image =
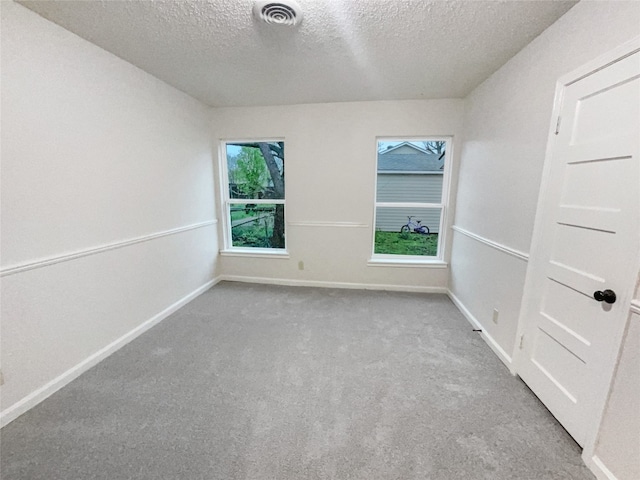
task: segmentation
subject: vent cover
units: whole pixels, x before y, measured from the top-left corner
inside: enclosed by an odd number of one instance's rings
[[[253,10],[254,16],[264,22],[271,25],[292,26],[298,25],[302,19],[302,14],[299,6],[294,0],[284,0],[276,2],[268,0],[258,0],[254,5]]]

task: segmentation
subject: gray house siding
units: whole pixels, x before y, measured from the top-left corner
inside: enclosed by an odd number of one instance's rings
[[[377,173],[377,202],[405,202],[428,203],[441,203],[443,175],[439,172],[426,174],[396,174]],[[409,216],[415,216],[414,220],[422,220],[422,224],[427,226],[432,233],[439,233],[441,209],[378,207],[376,211],[376,230],[399,232],[402,225],[406,224]]]
[[[443,176],[441,172],[435,172],[426,174],[378,173],[378,184],[376,196],[376,202],[404,202],[427,203],[440,203],[442,199],[442,180]],[[381,230],[385,232],[399,232],[401,226],[407,224],[407,216],[414,216],[414,220],[422,220],[422,224],[428,226],[431,233],[438,233],[440,229],[440,222],[441,208],[405,208],[377,207],[376,212],[376,230]]]
[[[377,179],[376,202],[381,203],[425,203],[440,204],[442,200],[444,165],[443,156],[425,152],[414,146],[407,144],[379,154]],[[383,207],[377,206],[376,211],[376,221],[375,228],[380,231],[399,232],[401,227],[408,222],[407,216],[414,216],[414,221],[421,220],[423,225],[427,226],[432,233],[439,233],[440,218],[442,213],[442,208],[427,208]]]
[[[377,202],[408,202],[431,203],[441,203],[443,175],[438,172],[427,174],[392,174],[378,173],[377,178]]]

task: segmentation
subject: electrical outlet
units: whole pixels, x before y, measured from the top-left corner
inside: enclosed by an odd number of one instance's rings
[[[303,261],[299,261],[298,264],[298,269],[302,271],[303,269],[304,271],[304,263]]]
[[[493,323],[497,325],[498,323],[499,312],[498,309],[494,308],[493,313],[493,318],[492,316]]]

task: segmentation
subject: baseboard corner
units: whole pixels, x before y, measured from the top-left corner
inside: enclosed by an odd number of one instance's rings
[[[590,471],[595,475],[598,480],[618,480],[616,476],[611,472],[597,455],[593,455],[590,460],[585,462]]]
[[[507,354],[505,350],[501,347],[493,337],[486,332],[486,330],[480,322],[462,302],[449,288],[446,293],[450,299],[463,315],[475,329],[481,330],[481,336],[490,348],[509,370],[513,374],[515,373],[513,369],[513,362],[511,356]]]
[[[149,319],[143,322],[117,339],[83,360],[60,375],[27,395],[12,405],[0,412],[0,429],[43,401],[91,368],[172,314],[180,308],[221,281],[221,276],[217,276],[183,297]]]

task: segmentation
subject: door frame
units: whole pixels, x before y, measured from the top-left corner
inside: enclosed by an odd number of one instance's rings
[[[543,214],[548,206],[547,192],[549,188],[556,138],[556,133],[566,87],[631,55],[640,51],[640,35],[562,76],[557,80],[545,154],[545,158],[534,224],[531,247],[518,323],[516,339],[513,355],[512,373],[518,374],[526,357],[521,346],[522,339],[528,323],[525,317],[531,303],[536,301],[538,292],[534,292],[534,276],[539,270],[541,266],[537,260],[542,247]],[[599,478],[609,478],[594,459],[594,454],[598,432],[603,418],[619,358],[629,316],[611,331],[614,336],[614,348],[607,353],[607,360],[603,366],[601,383],[593,393],[596,415],[590,420],[582,455],[582,459]],[[629,313],[632,307],[633,289],[630,298],[621,298],[628,306]],[[640,251],[634,263],[640,268]],[[635,280],[630,278],[631,286],[635,287]]]

